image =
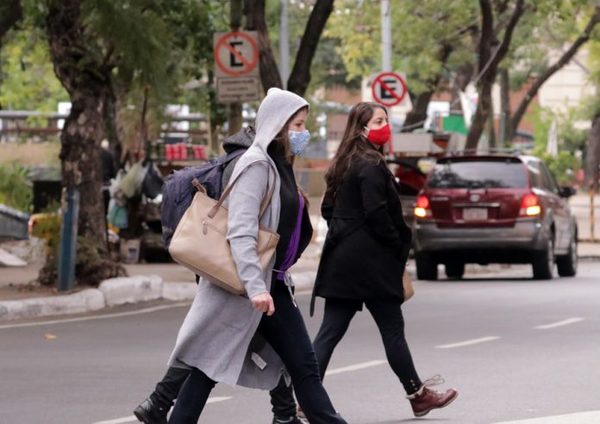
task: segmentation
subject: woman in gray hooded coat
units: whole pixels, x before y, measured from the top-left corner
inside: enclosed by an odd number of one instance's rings
[[[304,322],[294,301],[291,288],[293,284],[287,271],[308,243],[312,233],[304,199],[298,190],[291,165],[291,157],[305,148],[310,136],[304,127],[309,103],[291,92],[271,88],[259,108],[256,119],[256,136],[253,143],[237,162],[230,181],[236,181],[228,201],[228,239],[238,273],[246,288],[247,297],[233,295],[206,281],[200,281],[196,296],[180,330],[169,364],[176,367],[191,368],[191,372],[179,395],[169,423],[196,423],[212,389],[217,382],[266,389],[273,389],[286,368],[291,376],[298,402],[312,424],[336,424],[345,422],[335,410],[321,383],[315,356]],[[278,232],[280,239],[275,256],[265,270],[260,268],[256,247],[256,240],[259,224]],[[273,196],[264,214],[259,218],[260,205],[270,188],[274,188]]]

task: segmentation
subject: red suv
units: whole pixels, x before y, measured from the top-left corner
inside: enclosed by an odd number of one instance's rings
[[[476,155],[446,156],[438,159],[416,201],[414,228],[414,249],[418,279],[435,280],[438,276],[438,264],[444,264],[446,273],[449,278],[461,279],[463,275],[466,263],[531,263],[535,279],[552,279],[555,263],[560,276],[575,276],[577,266],[577,226],[566,199],[575,193],[571,187],[559,187],[550,171],[540,159],[530,156],[504,155]]]

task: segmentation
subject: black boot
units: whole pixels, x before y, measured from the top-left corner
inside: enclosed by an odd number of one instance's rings
[[[154,392],[134,410],[134,415],[142,422],[146,424],[167,424],[167,415],[185,381],[190,373],[189,369],[170,367],[161,381],[157,384]]]
[[[288,417],[279,417],[275,415],[273,419],[272,424],[304,424],[307,422],[300,419],[300,418],[296,416]]]
[[[168,409],[159,405],[150,398],[145,399],[133,412],[137,419],[141,422],[148,424],[167,424],[167,419]]]

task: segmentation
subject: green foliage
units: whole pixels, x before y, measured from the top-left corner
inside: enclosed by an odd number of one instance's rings
[[[0,105],[3,109],[22,110],[56,111],[58,102],[68,100],[67,94],[54,74],[47,44],[40,30],[32,27],[22,28],[10,32],[0,50]]]
[[[32,190],[31,185],[28,179],[28,169],[16,163],[9,164],[0,164],[0,202],[8,206],[22,211],[29,212],[32,207]]]
[[[582,166],[579,160],[569,152],[565,151],[560,151],[556,157],[553,157],[547,154],[543,154],[539,155],[546,163],[551,172],[554,174],[559,185],[570,185],[573,183],[576,171]]]
[[[142,85],[149,84],[159,93],[168,88],[166,84],[169,80],[166,66],[171,44],[171,33],[162,16],[164,12],[163,2],[149,0],[127,1],[101,0],[83,0],[82,5],[82,11],[85,49],[92,63],[113,63],[117,68],[117,75],[124,75],[128,79],[133,75]]]
[[[593,8],[590,2],[586,0],[537,0],[528,5],[526,11],[516,27],[509,54],[502,63],[503,67],[510,70],[511,88],[516,89],[520,87],[532,77],[538,76],[557,60],[556,53],[565,51],[568,47],[583,30],[589,19]]]
[[[553,114],[550,110],[538,108],[533,111],[534,135],[534,145],[533,154],[543,159],[555,176],[559,183],[567,185],[572,182],[576,171],[582,166],[579,152],[585,148],[586,136],[586,131],[578,129],[575,125],[578,115],[575,110],[571,110],[564,114]],[[553,120],[556,120],[558,133],[558,155],[553,157],[546,152],[548,139]]]
[[[391,2],[392,26],[393,69],[406,73],[411,92],[417,94],[432,88],[427,85],[429,80],[440,74],[448,76],[451,69],[444,68],[439,56],[443,45],[451,46],[453,50],[448,62],[454,67],[474,59],[472,41],[467,28],[477,23],[478,17],[477,3],[465,0],[445,2],[433,0],[404,0],[400,2]],[[381,59],[380,3],[373,1],[344,0],[337,3],[328,30],[328,34],[341,40],[339,51],[348,70],[348,77],[352,78],[370,75],[381,70]]]

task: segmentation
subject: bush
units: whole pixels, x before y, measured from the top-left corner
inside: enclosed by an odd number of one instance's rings
[[[29,169],[16,163],[9,164],[0,164],[0,202],[10,207],[26,212],[30,212],[32,208],[32,187],[28,177]]]

